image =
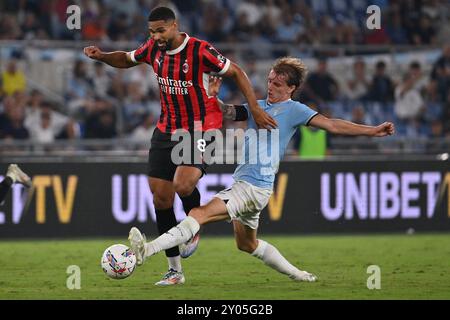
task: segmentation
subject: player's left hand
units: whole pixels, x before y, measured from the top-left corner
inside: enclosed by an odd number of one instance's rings
[[[99,60],[100,60],[102,56],[102,52],[98,47],[94,46],[84,47],[83,51],[85,55],[92,59]]]
[[[375,127],[374,130],[373,136],[378,137],[382,137],[390,135],[393,135],[395,132],[395,127],[393,123],[391,122],[385,122]]]

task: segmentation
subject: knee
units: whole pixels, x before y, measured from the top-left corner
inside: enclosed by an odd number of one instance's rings
[[[237,246],[239,250],[246,252],[250,254],[254,252],[255,251],[257,247],[257,243],[255,242],[256,243],[245,241],[241,241],[243,242],[237,242]]]
[[[176,193],[181,197],[186,197],[192,194],[193,191],[195,187],[195,184],[193,184],[189,181],[180,181],[176,180],[175,182],[174,180],[174,188]]]
[[[203,209],[200,207],[198,207],[191,210],[188,215],[191,217],[195,218],[197,221],[201,221],[202,215],[203,213]]]

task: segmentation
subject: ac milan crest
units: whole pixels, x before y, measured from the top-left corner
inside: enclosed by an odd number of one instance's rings
[[[186,62],[183,64],[182,69],[184,73],[187,73],[189,70],[189,66],[187,62],[187,59]]]

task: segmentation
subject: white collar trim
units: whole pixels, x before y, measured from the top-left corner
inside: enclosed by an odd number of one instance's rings
[[[267,98],[267,101],[266,99],[267,105],[271,106],[272,105],[286,102],[291,101],[293,100],[290,98],[288,99],[287,100],[274,103],[270,103]]]
[[[170,55],[174,55],[180,52],[186,47],[187,43],[188,42],[190,38],[188,34],[183,32],[182,34],[186,35],[185,36],[185,38],[182,44],[177,48],[172,50],[166,51],[166,54]]]

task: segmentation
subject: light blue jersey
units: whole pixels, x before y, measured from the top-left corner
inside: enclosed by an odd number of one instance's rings
[[[243,158],[234,173],[233,177],[235,181],[242,180],[261,188],[273,189],[273,185],[280,161],[284,155],[289,142],[299,125],[307,125],[312,118],[318,113],[300,102],[289,99],[283,102],[273,104],[269,104],[266,100],[257,100],[262,109],[275,119],[278,125],[277,129],[270,130],[259,130],[247,105],[246,106],[248,113],[248,123],[242,152]],[[272,153],[272,147],[277,148]]]

